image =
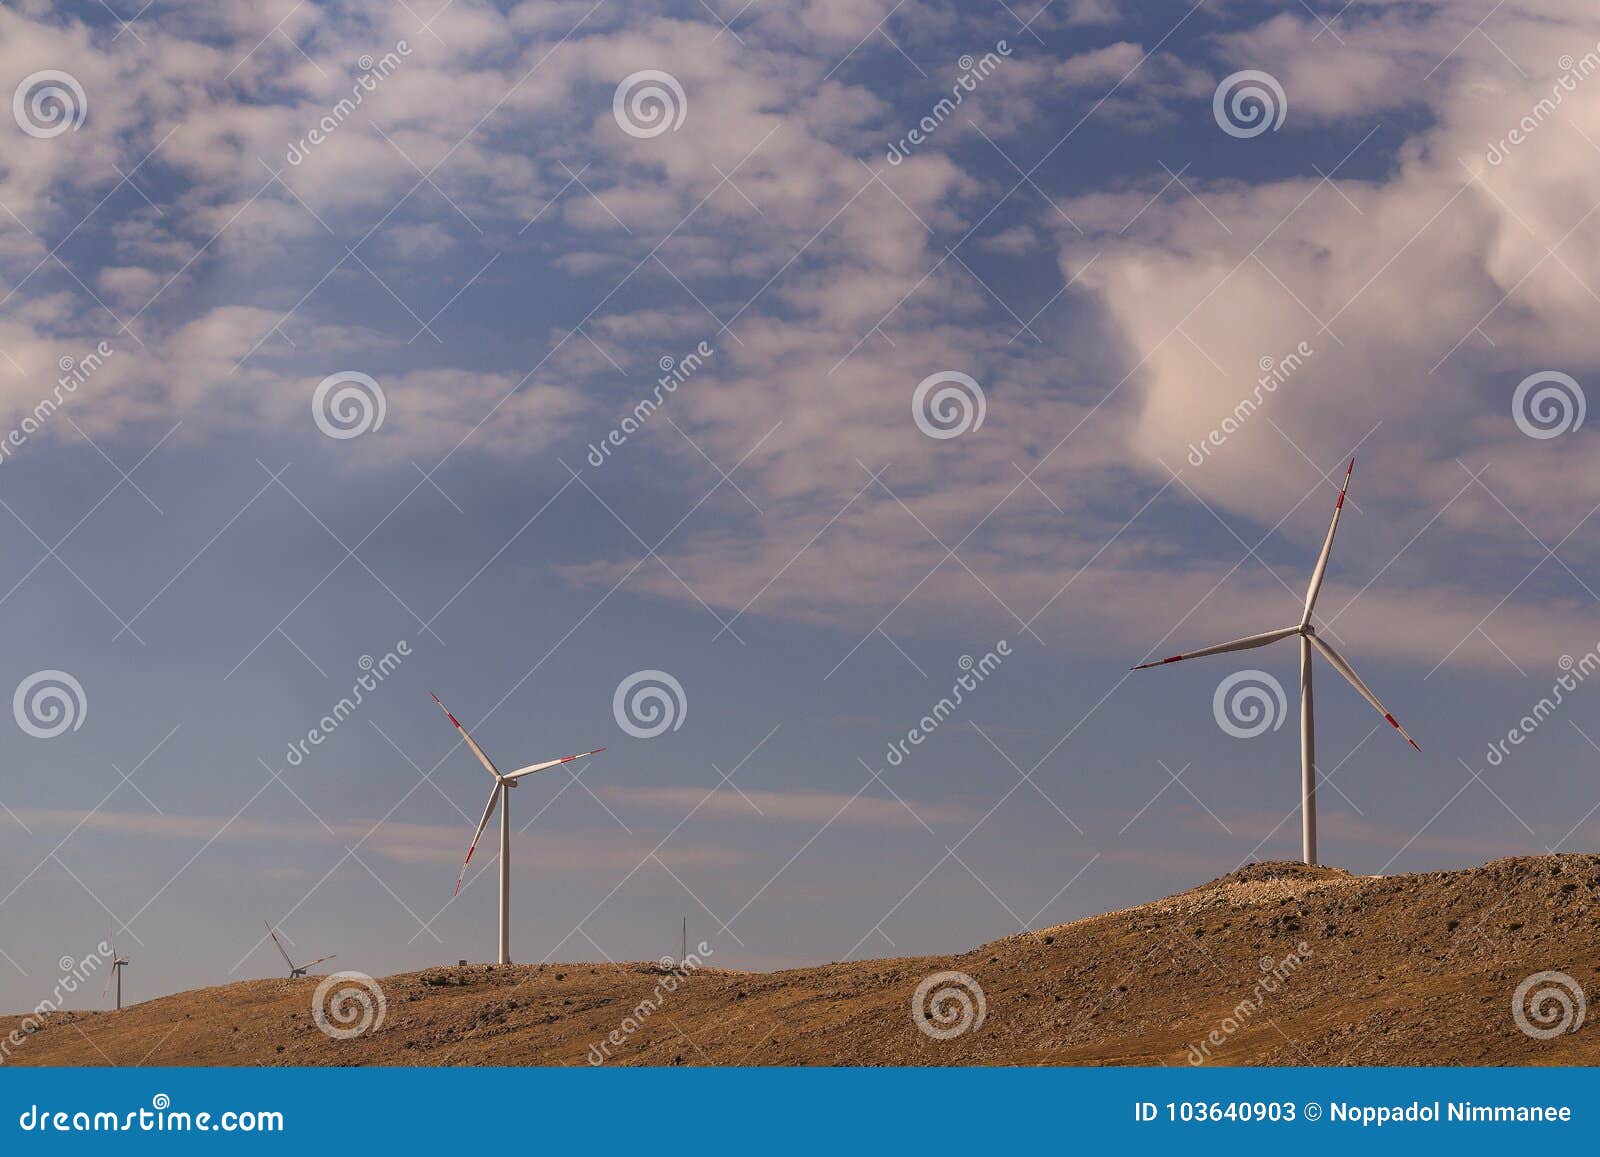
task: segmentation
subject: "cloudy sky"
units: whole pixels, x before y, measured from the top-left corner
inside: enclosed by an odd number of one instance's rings
[[[1464,866],[1502,855],[1593,848],[1600,831],[1598,678],[1528,727],[1518,721],[1594,648],[1600,444],[1582,414],[1600,354],[1600,18],[1554,0],[1455,3],[751,0],[366,3],[10,0],[0,10],[0,79],[14,95],[0,170],[0,682],[15,698],[0,744],[0,1008],[30,1007],[112,928],[132,957],[131,997],[276,972],[266,920],[303,952],[376,974],[494,953],[495,860],[487,839],[458,898],[450,890],[490,782],[427,696],[435,689],[503,767],[607,745],[604,755],[525,780],[513,796],[516,958],[637,960],[676,950],[681,918],[722,964],[756,967],[943,950],[1156,897],[1299,848],[1294,644],[1132,675],[1133,662],[1293,622],[1348,459],[1358,459],[1318,621],[1423,747],[1414,753],[1326,666],[1318,669],[1323,860],[1364,874]],[[1242,670],[1264,691],[1265,723],[1234,719],[1217,688]],[[960,705],[924,722],[965,675]]]

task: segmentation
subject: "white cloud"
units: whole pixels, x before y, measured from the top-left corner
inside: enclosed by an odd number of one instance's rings
[[[635,274],[584,329],[634,371],[712,334],[715,365],[672,399],[673,419],[724,464],[760,445],[737,478],[764,510],[699,521],[674,540],[673,567],[712,605],[867,627],[881,615],[985,615],[1007,630],[1048,604],[1043,624],[1132,645],[1152,639],[1148,607],[1195,605],[1212,625],[1283,589],[1253,564],[1231,577],[1224,561],[1180,561],[1159,530],[1127,518],[1170,466],[1231,524],[1269,526],[1339,458],[1381,418],[1354,492],[1378,528],[1350,573],[1370,577],[1424,525],[1429,530],[1362,598],[1358,617],[1380,650],[1434,659],[1468,635],[1459,656],[1496,659],[1471,629],[1498,598],[1457,561],[1467,549],[1514,555],[1527,536],[1455,463],[1494,464],[1484,480],[1541,535],[1559,539],[1600,497],[1593,441],[1534,442],[1502,416],[1513,384],[1532,369],[1598,366],[1599,217],[1600,82],[1586,81],[1498,167],[1483,152],[1551,91],[1554,61],[1593,48],[1594,32],[1556,3],[1504,6],[1477,36],[1465,12],[1387,6],[1349,9],[1332,35],[1293,13],[1217,38],[1224,64],[1272,70],[1289,93],[1289,125],[1378,126],[1331,184],[1311,173],[1244,181],[1109,180],[1050,206],[1026,187],[953,258],[944,245],[984,217],[1017,175],[965,122],[897,167],[878,160],[902,113],[844,69],[822,78],[877,22],[858,5],[816,3],[741,17],[740,40],[708,22],[527,3],[508,12],[460,0],[424,31],[402,8],[380,13],[284,12],[154,10],[137,25],[146,44],[0,10],[0,65],[71,59],[91,98],[86,128],[0,159],[0,199],[37,233],[0,232],[8,299],[0,326],[0,404],[11,417],[32,409],[57,358],[114,335],[118,351],[79,420],[92,432],[183,416],[188,439],[250,423],[305,433],[310,391],[326,372],[362,368],[383,383],[389,418],[348,457],[355,464],[442,454],[461,441],[506,460],[608,428],[617,373],[585,340],[541,332],[524,364],[487,366],[470,340],[439,350],[408,315],[428,293],[465,317],[489,288],[464,285],[478,252],[576,277]],[[1093,115],[1148,127],[1207,106],[1215,69],[1124,39],[1059,59],[1018,39],[1018,53],[984,83],[965,113],[1006,145],[1039,125],[1055,88],[1117,92]],[[982,381],[989,411],[983,429],[948,443],[922,437],[907,413],[917,380],[951,367]],[[610,96],[621,76],[643,67],[672,70],[688,96],[683,128],[646,141],[618,130]],[[1027,331],[1013,291],[973,254],[1027,260],[1052,235],[1074,285]],[[1229,416],[1267,358],[1305,340],[1316,348],[1306,365],[1200,468],[1185,463],[1186,448]],[[406,40],[413,51],[300,166],[282,153],[350,92],[358,58]],[[1502,607],[1486,629],[1513,656],[1547,657],[1565,609],[1557,596]],[[113,248],[97,266],[70,246],[63,257],[148,346],[140,348],[53,263],[22,281],[64,230],[115,189],[86,225]],[[116,180],[162,141],[138,188],[180,187],[155,211]],[[1319,493],[1280,533],[1313,550],[1326,516]],[[604,557],[567,570],[576,581],[614,582],[634,560]],[[1071,23],[1105,25],[1116,6],[1082,2],[1062,11]],[[381,295],[383,318],[343,312],[353,290]],[[704,463],[668,426],[652,450]],[[371,267],[329,268],[347,244]],[[549,363],[519,387],[529,365],[566,338]],[[1207,515],[1177,486],[1171,504]]]

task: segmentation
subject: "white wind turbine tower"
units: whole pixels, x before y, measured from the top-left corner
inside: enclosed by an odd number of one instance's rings
[[[102,1000],[106,997],[114,979],[116,990],[116,1009],[121,1012],[122,1004],[122,968],[131,963],[130,959],[119,955],[115,948],[114,932],[110,939],[112,963],[111,970],[102,991]]]
[[[499,861],[499,964],[509,964],[510,821],[508,792],[525,776],[603,751],[604,747],[523,767],[507,773],[500,773],[493,763],[437,695],[433,694],[434,700],[456,728],[469,748],[495,780],[486,808],[475,832],[458,876],[454,894],[458,895],[477,842],[499,803],[501,811]]]
[[[333,954],[310,961],[307,965],[299,966],[295,965],[276,933],[268,923],[267,925],[269,933],[289,969],[289,978],[293,979],[306,976],[309,970],[319,964],[335,958],[337,954]]]
[[[1315,795],[1314,728],[1312,682],[1312,651],[1316,650],[1419,752],[1418,745],[1375,696],[1345,659],[1317,634],[1311,620],[1316,600],[1325,575],[1340,515],[1354,465],[1353,457],[1337,501],[1326,539],[1310,580],[1302,616],[1298,624],[1135,666],[1134,670],[1205,656],[1261,647],[1288,637],[1300,636],[1300,667],[1303,857],[1306,864],[1317,863]]]

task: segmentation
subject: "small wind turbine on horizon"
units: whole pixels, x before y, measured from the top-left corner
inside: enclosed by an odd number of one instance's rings
[[[122,1011],[122,968],[131,963],[130,958],[120,956],[115,949],[114,932],[110,939],[112,961],[111,966],[111,972],[108,976],[102,991],[102,1000],[106,997],[114,979],[116,991],[116,1011]]]
[[[437,695],[430,692],[434,700],[458,731],[466,744],[495,781],[482,818],[473,836],[459,873],[454,895],[459,895],[466,872],[477,843],[498,805],[501,813],[499,859],[499,940],[498,963],[509,964],[510,823],[508,792],[525,776],[582,758],[599,753],[604,747],[523,767],[507,773],[500,773],[494,764]]]
[[[1312,681],[1312,651],[1320,651],[1324,657],[1388,723],[1419,752],[1420,747],[1369,689],[1346,660],[1318,636],[1311,620],[1316,600],[1324,579],[1336,531],[1355,461],[1353,456],[1341,488],[1327,535],[1308,587],[1302,617],[1298,624],[1134,666],[1133,671],[1188,659],[1261,647],[1292,636],[1300,636],[1300,671],[1303,859],[1308,866],[1317,862],[1315,792],[1314,723]]]
[[[302,966],[296,966],[273,928],[264,921],[271,937],[278,950],[289,968],[289,978],[293,979],[306,976],[309,970],[319,964],[335,958],[337,954],[332,954],[311,961],[307,964]]]

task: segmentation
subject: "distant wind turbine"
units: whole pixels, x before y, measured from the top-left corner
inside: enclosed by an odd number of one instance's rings
[[[114,932],[110,939],[112,961],[111,966],[111,973],[108,977],[102,991],[102,1000],[106,997],[114,979],[116,991],[116,1009],[121,1012],[122,1004],[122,969],[131,963],[130,959],[119,955],[115,949]]]
[[[289,969],[289,977],[292,979],[306,976],[309,970],[319,964],[337,958],[335,953],[312,961],[302,966],[295,965],[284,946],[271,926],[267,924],[269,933]]]
[[[1298,624],[1136,666],[1135,670],[1211,655],[1256,648],[1293,636],[1300,637],[1300,657],[1303,853],[1304,863],[1317,863],[1314,751],[1314,725],[1311,656],[1314,648],[1419,752],[1420,747],[1374,695],[1346,660],[1318,635],[1311,621],[1314,606],[1324,578],[1337,526],[1354,465],[1352,458],[1337,501],[1326,539],[1310,580],[1302,618]]]
[[[497,805],[501,806],[499,862],[500,889],[499,898],[499,964],[510,964],[509,943],[510,838],[509,804],[508,793],[522,777],[603,751],[604,747],[523,767],[507,773],[501,773],[481,748],[437,696],[433,694],[433,699],[460,733],[464,742],[496,781],[459,873],[454,895],[458,895],[469,863],[477,844]]]

